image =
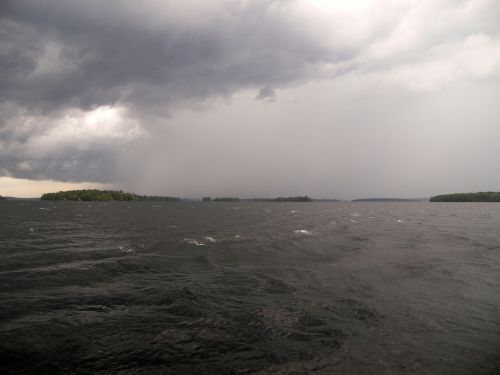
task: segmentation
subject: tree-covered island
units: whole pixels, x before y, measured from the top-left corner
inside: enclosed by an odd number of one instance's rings
[[[154,196],[138,195],[134,193],[130,193],[121,191],[102,190],[92,189],[87,189],[85,190],[81,190],[63,191],[51,193],[46,193],[41,196],[41,200],[50,201],[59,201],[63,200],[76,201],[180,201],[180,198],[174,197]]]
[[[440,195],[434,196],[430,198],[430,202],[500,202],[500,192],[479,192],[475,193],[459,193]]]
[[[314,200],[307,196],[280,197],[274,198],[245,198],[241,199],[236,197],[218,197],[213,199],[208,196],[202,198],[202,202],[236,202],[240,201],[249,202],[313,202]]]
[[[213,202],[237,202],[241,199],[234,197],[218,197],[213,199]]]
[[[296,196],[294,197],[287,197],[267,198],[258,198],[252,199],[253,201],[260,202],[311,202],[314,200],[313,199],[307,196]]]

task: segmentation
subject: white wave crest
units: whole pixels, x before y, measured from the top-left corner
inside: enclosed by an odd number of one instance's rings
[[[183,241],[188,244],[194,245],[197,246],[203,246],[206,245],[202,242],[198,241],[194,239],[185,238]]]
[[[299,229],[294,231],[295,234],[307,235],[311,235],[312,234],[311,231],[303,229]]]

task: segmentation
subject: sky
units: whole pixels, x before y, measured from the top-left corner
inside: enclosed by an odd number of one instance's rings
[[[90,187],[120,189],[137,193],[186,197],[219,196],[260,197],[307,195],[319,198],[354,199],[364,197],[426,197],[442,193],[500,190],[500,104],[500,2],[496,0],[176,0],[4,0],[0,2],[0,196],[36,197],[45,192]]]

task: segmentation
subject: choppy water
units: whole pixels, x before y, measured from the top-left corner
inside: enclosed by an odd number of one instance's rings
[[[154,203],[14,202],[0,202],[0,373],[5,374],[87,374],[106,373],[145,374],[500,374],[500,204],[362,203]]]

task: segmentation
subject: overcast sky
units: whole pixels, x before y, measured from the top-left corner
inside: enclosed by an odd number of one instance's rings
[[[116,188],[140,193],[188,197],[215,196],[265,197],[299,195],[348,199],[370,196],[424,197],[449,192],[500,190],[500,2],[496,0],[174,0],[4,0],[0,2],[0,195],[35,196],[48,191],[91,186]]]

